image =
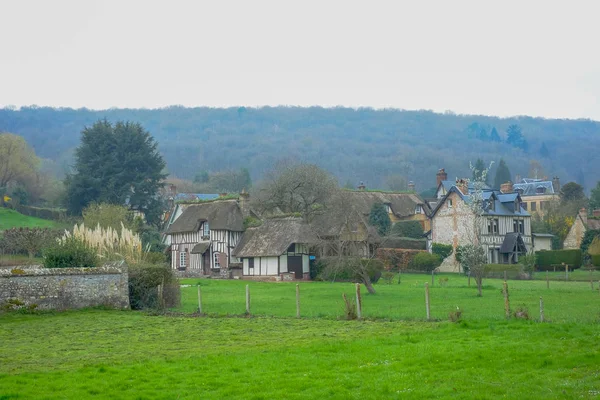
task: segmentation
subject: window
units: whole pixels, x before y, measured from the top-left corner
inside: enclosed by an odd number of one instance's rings
[[[489,210],[491,211],[495,211],[495,200],[494,198],[490,198],[490,200],[488,200]]]
[[[542,186],[538,186],[537,188],[536,186],[536,194],[544,194],[546,192],[546,188]]]
[[[254,269],[254,260],[256,259],[252,258],[249,258],[248,261],[248,268],[250,269]]]
[[[537,205],[537,203],[536,202],[532,202],[531,205],[531,211],[536,211]]]
[[[208,221],[205,221],[203,225],[203,236],[210,236],[210,229]]]
[[[497,234],[498,232],[498,219],[496,218],[494,219],[488,219],[488,234]]]
[[[518,199],[515,199],[514,206],[514,211],[516,212],[520,212],[520,203]]]
[[[423,209],[421,205],[417,205],[415,209],[415,214],[423,214]]]
[[[392,211],[391,207],[389,203],[384,203],[385,208],[387,213],[390,214],[388,213],[392,213]]]
[[[528,209],[528,203],[523,203],[522,206],[524,209],[525,210],[527,211]],[[532,203],[533,206],[535,203]]]
[[[544,201],[540,201],[540,210],[543,210],[547,208],[547,204],[546,203],[548,202]]]
[[[215,252],[214,254],[213,252],[214,264],[213,268],[215,269],[219,269],[220,267],[220,259],[219,257],[220,253]]]
[[[180,252],[180,257],[179,262],[180,260],[179,267],[182,268],[186,268],[187,264],[187,249],[183,250],[185,251]]]
[[[448,208],[452,208],[453,206],[452,199],[448,199]]]
[[[296,252],[295,251],[295,244],[293,243],[288,247],[287,252],[292,253]]]
[[[524,221],[515,219],[514,221],[513,219],[513,232],[524,233]]]

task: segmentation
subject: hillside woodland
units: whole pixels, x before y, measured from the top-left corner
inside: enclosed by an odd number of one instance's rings
[[[593,167],[600,164],[599,153],[593,149],[600,148],[600,123],[588,120],[556,120],[526,117],[502,118],[416,111],[310,107],[216,108],[187,108],[175,106],[161,109],[117,109],[101,110],[38,107],[0,108],[0,132],[9,132],[23,136],[42,160],[44,167],[60,178],[70,171],[74,150],[79,144],[81,130],[104,118],[109,121],[126,120],[139,122],[157,141],[171,176],[190,180],[210,174],[248,170],[253,181],[257,181],[278,161],[286,158],[318,165],[337,177],[341,185],[355,186],[361,180],[370,188],[401,189],[408,180],[414,180],[418,193],[435,186],[435,172],[443,166],[451,177],[470,176],[469,163],[481,158],[486,164],[494,160],[491,176],[502,157],[513,175],[527,176],[533,159],[547,176],[559,176],[562,182],[574,181],[583,185],[587,193],[600,178],[600,170]]]

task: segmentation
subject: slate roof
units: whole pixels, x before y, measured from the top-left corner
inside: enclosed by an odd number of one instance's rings
[[[240,241],[234,249],[232,254],[236,257],[256,257],[279,256],[285,252],[292,243],[303,243],[308,244],[317,242],[316,236],[309,226],[300,218],[292,217],[268,218],[258,227],[248,228],[244,233]]]
[[[216,201],[199,204],[189,205],[180,217],[176,219],[166,232],[168,234],[190,232],[197,232],[200,228],[202,222],[208,221],[211,230],[220,230],[243,231],[243,215],[236,200],[224,200],[220,201]]]
[[[456,180],[444,180],[439,183],[446,189],[447,192],[451,187],[452,187],[456,185]],[[473,183],[469,182],[468,186],[469,192],[473,192],[475,188]],[[487,190],[491,189],[489,186],[484,184],[482,188],[482,189]]]
[[[523,179],[523,182],[513,184],[513,191],[522,191],[521,195],[524,196],[540,195],[551,194],[555,194],[554,188],[551,181],[546,181],[530,179]],[[545,189],[544,193],[537,193],[537,187],[541,187]]]
[[[484,203],[485,211],[483,215],[488,216],[531,216],[526,210],[520,207],[518,211],[514,211],[514,201],[520,197],[518,193],[509,193],[505,194],[499,191],[493,190],[485,190],[482,192],[482,196]],[[464,195],[456,186],[452,186],[443,199],[439,201],[436,207],[431,214],[431,218],[435,215],[451,192],[455,192],[468,204],[471,200],[471,195]],[[494,204],[494,208],[489,207],[486,203],[491,202],[493,198]]]
[[[425,214],[428,215],[430,211],[428,204],[418,195],[414,193],[399,193],[371,191],[356,191],[344,190],[342,193],[346,200],[351,203],[352,208],[364,215],[369,215],[373,204],[378,203],[388,204],[395,215],[399,217],[403,217],[415,214],[416,205],[421,205]]]
[[[511,253],[515,252],[515,247],[517,252],[523,252],[527,250],[522,237],[520,233],[515,232],[511,232],[506,234],[502,245],[499,250],[499,253]]]

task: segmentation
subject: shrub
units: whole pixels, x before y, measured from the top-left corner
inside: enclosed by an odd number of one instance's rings
[[[600,255],[592,255],[591,257],[592,265],[596,267],[600,267]]]
[[[423,251],[424,250],[402,249],[397,249],[379,248],[376,252],[376,256],[378,260],[382,261],[384,266],[385,270],[392,271],[406,270],[415,255]]]
[[[363,282],[358,272],[361,268],[366,268],[367,272],[372,283],[377,283],[381,276],[384,269],[383,261],[375,259],[359,259],[355,257],[350,257],[342,259],[334,257],[330,258],[322,258],[319,262],[323,264],[322,271],[319,276],[319,279],[327,281],[340,281]]]
[[[129,291],[130,305],[132,309],[148,309],[152,308],[157,309],[163,307],[169,308],[178,306],[180,302],[180,289],[179,284],[171,268],[165,264],[134,264],[129,267]],[[163,302],[160,301],[158,287],[162,284]]]
[[[43,264],[46,268],[90,268],[98,266],[98,257],[95,251],[86,246],[82,241],[71,237],[59,242],[57,242],[45,249],[43,253],[44,257]]]
[[[550,270],[554,269],[554,266],[564,263],[573,268],[579,268],[582,263],[582,253],[580,249],[569,249],[567,250],[543,250],[536,252],[536,263],[538,267],[538,270]]]
[[[355,301],[353,297],[351,296],[349,300],[347,296],[344,292],[343,294],[344,306],[344,315],[345,319],[350,320],[358,319],[357,318],[357,310]]]
[[[422,252],[415,255],[411,262],[410,267],[411,269],[419,271],[431,272],[440,265],[441,261],[439,256],[435,254],[431,254],[426,252]]]
[[[45,247],[49,245],[60,235],[59,231],[54,230],[47,228],[26,228],[20,227],[6,230],[4,233],[3,245],[7,251],[15,253],[26,251],[31,259],[36,255]]]
[[[400,237],[404,237],[418,239],[422,239],[424,232],[421,223],[418,221],[404,221],[400,222],[397,222],[393,227],[391,231],[391,235]]]
[[[412,238],[402,237],[387,236],[382,239],[380,247],[383,248],[406,249],[422,250],[426,250],[426,239],[416,239]]]
[[[395,275],[394,273],[389,271],[386,271],[382,273],[382,277],[386,284],[391,284],[393,279]]]
[[[453,249],[452,245],[448,245],[439,243],[433,243],[432,246],[432,253],[437,255],[439,256],[441,260],[443,260],[449,256],[452,253]]]

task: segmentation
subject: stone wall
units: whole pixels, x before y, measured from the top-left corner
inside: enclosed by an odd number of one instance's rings
[[[50,269],[39,266],[0,268],[0,305],[10,300],[19,300],[29,306],[35,304],[37,309],[72,309],[88,307],[103,306],[120,309],[129,309],[128,273],[126,265],[122,263],[114,263],[95,268],[70,268]]]

